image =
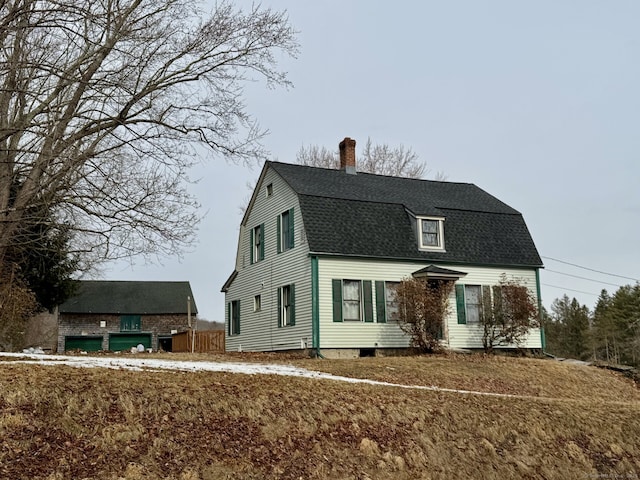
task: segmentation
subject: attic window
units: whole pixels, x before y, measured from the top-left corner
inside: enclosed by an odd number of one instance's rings
[[[269,197],[273,195],[273,184],[271,183],[266,186],[266,196]]]
[[[418,221],[418,233],[420,245],[420,249],[427,250],[444,250],[444,239],[443,228],[444,218],[432,217],[420,217],[416,220]]]

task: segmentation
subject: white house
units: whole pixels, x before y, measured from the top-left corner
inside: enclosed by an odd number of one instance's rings
[[[355,158],[355,141],[346,137],[340,144],[340,170],[319,168],[275,162],[266,162],[241,224],[234,271],[223,287],[226,307],[226,346],[229,351],[277,351],[311,349],[318,354],[331,357],[369,355],[409,346],[409,339],[394,320],[393,286],[403,278],[418,275],[455,281],[457,286],[451,296],[452,312],[443,326],[443,344],[451,348],[482,348],[482,329],[479,323],[481,285],[496,285],[503,274],[525,284],[539,301],[539,272],[542,262],[521,214],[473,184],[391,177],[357,172]],[[533,349],[542,349],[541,331],[532,328],[522,347]]]

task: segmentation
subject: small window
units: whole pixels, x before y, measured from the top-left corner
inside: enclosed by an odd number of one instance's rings
[[[282,327],[295,325],[295,293],[294,284],[284,286],[278,289],[278,311],[279,326]]]
[[[273,195],[273,184],[271,183],[266,186],[266,196],[269,197]]]
[[[280,253],[292,249],[294,246],[294,209],[292,208],[279,215],[277,219],[278,239],[278,253]]]
[[[444,246],[443,227],[444,219],[438,218],[418,218],[420,247],[421,249],[438,250],[444,250]]]
[[[259,312],[261,309],[261,295],[256,295],[254,298],[254,312]]]
[[[236,335],[240,334],[240,300],[229,302],[228,311],[228,335]]]
[[[120,318],[120,331],[141,331],[141,315],[122,315]]]
[[[343,321],[361,321],[361,282],[356,280],[343,280]]]

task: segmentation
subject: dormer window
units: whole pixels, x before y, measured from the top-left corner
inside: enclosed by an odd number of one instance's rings
[[[420,244],[420,249],[427,250],[444,250],[444,241],[443,228],[444,218],[432,217],[417,217],[418,225],[418,233]]]

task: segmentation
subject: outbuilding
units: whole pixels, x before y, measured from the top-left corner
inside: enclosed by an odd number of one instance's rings
[[[113,351],[124,351],[142,344],[145,348],[171,350],[171,335],[188,330],[192,319],[198,313],[189,281],[80,281],[76,293],[59,307],[58,330],[58,352],[77,349],[88,351],[108,350]]]

